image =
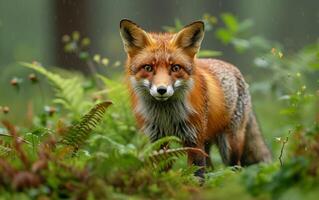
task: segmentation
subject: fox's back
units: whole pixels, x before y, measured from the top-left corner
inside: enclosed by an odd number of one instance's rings
[[[246,84],[242,75],[236,67],[224,61],[216,59],[196,59],[197,76],[204,74],[203,78],[204,78],[207,86],[206,90],[202,91],[202,93],[207,93],[208,98],[207,101],[207,108],[208,106],[207,117],[206,134],[208,138],[214,138],[230,126],[236,126],[246,121],[251,108],[250,98],[247,84]]]
[[[244,96],[245,104],[249,104],[250,107],[250,99],[246,97],[250,96],[249,95],[248,90],[248,85],[245,81],[241,73],[238,68],[231,64],[227,62],[217,59],[197,59],[197,67],[202,68],[210,73],[213,78],[216,79],[219,85],[217,86],[222,88],[225,104],[226,108],[227,106],[227,110],[232,112],[235,110],[237,101],[239,96]]]

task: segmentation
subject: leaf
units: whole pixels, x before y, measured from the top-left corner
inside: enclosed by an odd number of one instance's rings
[[[197,56],[201,58],[208,57],[214,57],[221,56],[222,54],[222,52],[221,51],[207,50],[200,50],[197,55]]]
[[[234,15],[233,15],[229,13],[223,13],[221,16],[222,21],[223,21],[226,26],[231,32],[235,33],[238,31],[239,25],[238,27],[238,22]]]
[[[254,24],[252,20],[251,19],[247,19],[239,23],[238,32],[243,32],[249,30]]]
[[[183,28],[183,26],[182,22],[178,19],[176,17],[174,26],[163,26],[163,29],[168,32],[173,33],[175,33],[179,31]]]
[[[237,52],[240,53],[244,52],[246,50],[251,46],[249,41],[244,39],[234,38],[231,42],[234,46]]]
[[[0,157],[5,157],[9,155],[12,150],[11,148],[4,146],[1,144],[0,145]]]
[[[141,154],[143,158],[144,157],[149,155],[153,152],[159,150],[162,146],[163,145],[168,144],[172,142],[178,143],[181,144],[181,140],[178,137],[174,136],[167,136],[159,139],[147,146]]]
[[[82,145],[83,145],[89,136],[89,135],[92,131],[99,123],[103,117],[104,113],[105,113],[107,108],[112,104],[109,100],[104,102],[100,103],[95,106],[85,115],[84,115],[80,121],[74,125],[70,127],[68,133],[67,132],[61,142],[67,145],[73,146],[75,151]]]
[[[225,44],[227,44],[233,39],[234,35],[233,33],[224,28],[219,28],[215,33],[216,37],[220,40]]]
[[[173,162],[177,159],[175,158],[179,158],[187,154],[188,153],[194,153],[199,154],[202,156],[208,157],[208,155],[202,150],[197,148],[189,147],[180,147],[182,148],[168,149],[162,149],[158,151],[155,151],[150,155],[144,158],[144,162],[148,165],[152,166],[155,168],[159,166],[162,168],[164,168],[169,165],[173,164]],[[166,165],[164,164],[162,163],[166,163]]]
[[[45,76],[49,81],[52,86],[53,86],[55,94],[55,98],[53,101],[54,103],[62,105],[64,108],[79,115],[79,114],[83,112],[83,109],[87,109],[87,107],[91,104],[87,101],[85,101],[84,94],[84,90],[82,87],[82,83],[78,77],[70,78],[63,78],[59,75],[55,73],[53,73],[49,71],[42,66],[38,64],[34,63],[27,63],[21,62],[20,64],[25,67],[32,69]]]

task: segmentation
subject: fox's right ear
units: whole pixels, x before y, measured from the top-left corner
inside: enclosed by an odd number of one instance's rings
[[[196,21],[186,26],[176,34],[173,40],[174,45],[182,49],[186,52],[191,56],[193,56],[199,51],[201,43],[203,39],[204,35],[204,23],[201,21]]]
[[[135,55],[138,51],[142,49],[151,43],[151,39],[146,32],[133,22],[127,19],[123,19],[120,23],[120,32],[121,36],[124,46],[125,51],[131,56]]]

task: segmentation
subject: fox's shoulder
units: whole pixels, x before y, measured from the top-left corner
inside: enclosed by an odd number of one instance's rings
[[[201,69],[205,73],[209,73],[219,84],[223,91],[227,107],[232,111],[235,107],[235,102],[237,101],[237,97],[240,95],[247,94],[248,88],[248,86],[245,81],[243,76],[237,67],[227,62],[221,60],[215,59],[197,59],[196,62],[196,67]]]
[[[245,82],[244,78],[242,74],[238,68],[232,64],[218,59],[195,59],[196,67],[200,68],[209,73],[222,83],[222,85],[228,85],[235,84],[239,80],[245,84]]]
[[[207,69],[213,72],[218,73],[223,73],[237,75],[241,75],[241,74],[238,68],[232,64],[228,62],[222,60],[216,59],[196,59],[196,66],[202,68]]]

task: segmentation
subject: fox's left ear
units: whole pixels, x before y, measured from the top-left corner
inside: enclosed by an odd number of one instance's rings
[[[201,21],[196,21],[186,26],[180,31],[177,33],[173,39],[173,44],[179,48],[181,48],[185,50],[190,56],[195,56],[195,54],[199,51],[201,43],[203,39],[204,35],[204,23]]]
[[[151,44],[151,39],[147,33],[135,23],[127,19],[123,19],[120,23],[120,32],[121,36],[124,46],[125,50],[130,56],[134,56],[138,51]]]

